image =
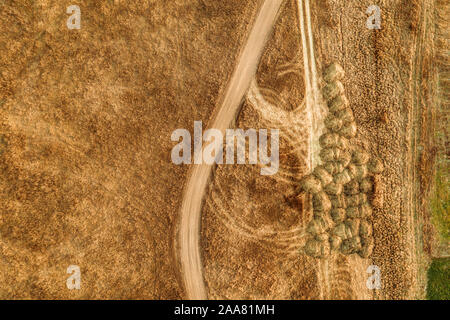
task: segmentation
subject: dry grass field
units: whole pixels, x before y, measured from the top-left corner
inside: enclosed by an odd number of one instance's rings
[[[222,0],[182,0],[106,1],[0,0],[0,185],[0,299],[426,299],[427,271],[432,257],[442,256],[448,246],[448,206],[437,202],[435,194],[444,194],[448,180],[448,55],[448,5],[442,0]],[[305,253],[305,245],[311,236],[306,229],[313,218],[311,195],[299,190],[300,180],[312,172],[320,148],[317,142],[325,123],[327,100],[322,94],[327,83],[323,72],[335,62],[345,71],[342,82],[357,133],[348,140],[352,149],[362,149],[383,164],[384,170],[373,177],[373,189],[368,193],[372,214],[368,220],[373,231],[373,251],[367,258],[334,250],[324,257],[313,257]],[[202,121],[205,128],[280,129],[279,170],[275,175],[262,176],[258,164],[176,165],[171,161],[172,131],[182,127],[193,133],[194,121]],[[367,9],[374,1],[381,9],[381,29],[367,29]],[[66,7],[75,4],[81,8],[81,29],[68,30]],[[66,285],[69,265],[81,267],[81,290],[69,290]],[[366,286],[368,266],[375,265],[380,269],[382,287],[373,291]]]

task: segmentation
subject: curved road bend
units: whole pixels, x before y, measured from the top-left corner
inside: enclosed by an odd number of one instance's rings
[[[200,164],[192,167],[183,196],[180,215],[181,214],[179,234],[180,258],[187,299],[207,299],[206,289],[203,276],[200,249],[200,229],[202,202],[212,169],[212,165]],[[277,18],[283,0],[265,0],[260,9],[256,19],[241,53],[236,67],[231,78],[220,106],[216,112],[210,127],[225,132],[232,122],[256,72],[259,61]]]

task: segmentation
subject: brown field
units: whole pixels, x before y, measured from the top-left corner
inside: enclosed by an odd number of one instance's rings
[[[446,8],[441,0],[377,0],[382,12],[382,29],[368,30],[366,9],[373,1],[341,0],[309,1],[314,58],[305,54],[297,0],[225,0],[147,0],[134,4],[128,1],[80,1],[82,29],[69,31],[66,26],[68,1],[0,1],[0,109],[0,299],[174,299],[193,298],[226,299],[425,299],[427,265],[436,248],[435,231],[430,219],[429,198],[433,186],[436,154],[448,153],[446,142],[435,144],[435,127],[446,128],[436,114],[441,111],[439,72],[446,67],[435,59],[443,41],[436,32],[438,16]],[[383,162],[385,170],[376,177],[375,193],[371,195],[374,250],[368,259],[333,251],[327,258],[313,258],[303,251],[308,236],[305,229],[313,217],[309,195],[298,191],[299,180],[310,172],[310,152],[318,151],[317,145],[308,142],[315,129],[312,122],[322,125],[321,98],[308,109],[309,89],[304,67],[313,60],[318,71],[310,74],[320,89],[325,85],[322,75],[328,65],[338,62],[346,72],[342,81],[357,128],[357,135],[349,141]],[[179,127],[192,131],[196,120],[202,120],[205,128],[275,128],[280,130],[280,169],[274,176],[262,176],[256,165],[176,165],[171,162],[172,132]],[[368,265],[376,265],[381,269],[382,289],[369,291],[366,286]],[[82,276],[81,290],[69,290],[66,285],[68,265],[79,265]]]

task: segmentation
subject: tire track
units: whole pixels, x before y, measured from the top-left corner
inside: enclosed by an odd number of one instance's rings
[[[303,56],[305,73],[306,95],[306,107],[308,119],[312,126],[309,139],[309,168],[311,172],[320,162],[319,154],[320,150],[319,138],[324,129],[324,124],[323,120],[327,112],[318,87],[319,78],[317,73],[314,48],[314,39],[312,33],[310,5],[308,0],[297,0],[299,19],[299,24],[303,49]],[[330,293],[329,282],[329,270],[331,267],[327,259],[320,259],[317,263],[317,273],[320,290],[320,299],[328,298]]]
[[[357,298],[355,293],[353,289],[352,280],[353,276],[352,275],[350,265],[347,257],[339,255],[336,258],[333,264],[334,266],[330,279],[330,294],[332,299],[347,300],[351,300]]]

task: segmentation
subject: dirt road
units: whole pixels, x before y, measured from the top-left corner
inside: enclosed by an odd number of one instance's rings
[[[200,251],[200,222],[202,202],[212,169],[211,165],[202,164],[193,166],[188,179],[181,207],[179,237],[180,257],[186,294],[188,299],[206,299],[207,295],[202,272],[202,265]],[[234,118],[242,100],[254,76],[265,45],[274,25],[283,0],[266,0],[262,5],[246,43],[242,51],[236,68],[232,76],[222,101],[209,127],[225,132]]]

